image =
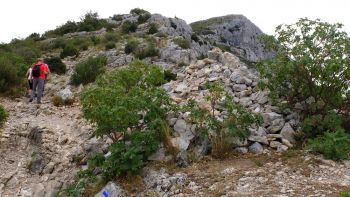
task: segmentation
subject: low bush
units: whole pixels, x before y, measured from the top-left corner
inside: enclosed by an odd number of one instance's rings
[[[350,197],[350,191],[346,191],[348,192],[341,192],[339,197]]]
[[[149,27],[149,29],[147,33],[150,34],[154,34],[158,32],[158,29],[157,24],[153,23],[151,23]]]
[[[49,57],[51,58],[47,58],[44,60],[46,64],[48,64],[50,71],[50,72],[60,74],[65,74],[66,72],[66,66],[62,61],[60,57]]]
[[[136,38],[132,38],[128,40],[126,45],[125,46],[124,52],[127,54],[133,53],[135,52],[137,48],[140,43]]]
[[[179,46],[184,49],[189,49],[191,47],[189,42],[185,39],[181,37],[176,37],[178,38],[175,38],[174,37],[173,42]]]
[[[153,44],[149,44],[147,48],[143,49],[139,49],[134,53],[135,57],[139,59],[143,59],[147,57],[150,57],[159,56],[159,53],[158,48],[157,50]]]
[[[29,67],[29,65],[27,66],[24,59],[20,56],[17,55],[13,53],[0,53],[0,95],[9,96],[14,97],[19,96],[24,92],[25,84],[25,77],[24,77],[26,72]]]
[[[172,80],[176,80],[177,76],[177,74],[175,74],[169,70],[164,70],[164,77],[165,81],[170,82]]]
[[[104,41],[107,42],[113,41],[114,42],[119,42],[117,41],[121,40],[121,36],[117,33],[113,32],[109,32],[105,34],[104,37]]]
[[[138,24],[134,22],[129,21],[125,21],[122,25],[121,28],[123,33],[128,34],[126,33],[136,32]]]
[[[73,56],[77,57],[79,54],[79,49],[72,44],[67,44],[63,49],[63,50],[60,54],[61,59],[62,59],[68,56]]]
[[[113,15],[112,20],[118,21],[122,21],[123,20],[123,16],[119,14],[117,15]]]
[[[346,133],[341,129],[339,129],[335,131],[337,132],[326,132],[323,134],[313,139],[309,139],[307,147],[312,151],[316,153],[320,153],[325,156],[326,159],[339,160],[344,160],[349,159],[350,155],[350,134]]]
[[[3,126],[7,119],[8,115],[8,114],[4,108],[2,108],[4,107],[0,105],[0,128]]]
[[[84,84],[90,83],[95,81],[98,75],[99,75],[104,72],[106,64],[107,64],[107,58],[104,56],[98,56],[96,57],[90,57],[86,60],[78,63],[75,68],[73,74],[71,78],[71,83],[75,85]]]
[[[208,137],[212,145],[212,154],[214,157],[221,158],[225,157],[228,152],[231,151],[233,146],[232,137],[238,138],[242,140],[247,138],[249,136],[250,132],[248,128],[253,125],[257,126],[262,123],[262,118],[248,111],[243,107],[232,102],[232,97],[227,94],[221,84],[215,82],[213,83],[207,83],[206,86],[208,93],[206,99],[210,105],[210,109],[201,107],[193,100],[190,101],[186,107],[191,113],[189,117],[189,120],[196,124],[198,132],[200,135]],[[215,115],[215,111],[225,111],[226,117],[222,120],[218,120]]]
[[[103,19],[99,19],[98,13],[96,12],[88,12],[82,17],[80,22],[78,22],[78,31],[95,31],[101,29],[101,28],[106,26],[107,22]]]
[[[101,42],[101,38],[96,36],[91,36],[90,39],[92,42],[94,46],[95,44],[95,46],[99,44]]]
[[[139,15],[138,20],[138,24],[142,24],[146,22],[147,22],[147,21],[151,16],[151,14],[147,13],[148,14]]]
[[[115,48],[116,44],[113,42],[108,42],[105,46],[106,51],[107,50]]]

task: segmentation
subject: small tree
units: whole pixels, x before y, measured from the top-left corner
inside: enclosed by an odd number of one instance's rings
[[[191,112],[189,119],[197,125],[197,130],[203,132],[201,133],[208,137],[212,144],[212,155],[221,158],[233,147],[233,142],[232,137],[237,137],[241,139],[244,139],[248,137],[250,133],[248,128],[256,123],[257,125],[262,123],[261,117],[248,112],[246,109],[239,105],[234,104],[232,98],[224,90],[221,84],[215,82],[213,83],[207,83],[208,93],[206,99],[209,103],[211,107],[207,108],[201,107],[193,100],[189,102],[188,106]],[[223,119],[218,118],[214,111],[218,110],[225,112],[225,118]]]
[[[160,119],[165,120],[170,104],[169,97],[166,92],[159,87],[164,82],[164,73],[158,67],[146,65],[139,61],[134,61],[128,67],[106,74],[97,80],[97,87],[93,87],[85,91],[82,96],[82,101],[84,116],[89,120],[97,124],[96,136],[100,136],[105,135],[109,137],[114,141],[117,141],[121,134],[125,135],[128,130],[139,130],[145,126],[149,127],[153,124],[155,120]],[[143,124],[138,123],[142,116]]]
[[[342,24],[331,24],[317,20],[311,20],[304,18],[291,25],[283,25],[276,27],[276,38],[268,37],[264,38],[266,45],[277,52],[276,58],[260,63],[259,68],[262,77],[266,79],[261,85],[268,88],[271,92],[272,99],[282,98],[288,101],[288,104],[292,107],[296,104],[303,107],[302,114],[302,119],[305,119],[303,127],[306,132],[307,137],[314,137],[328,130],[329,121],[349,117],[350,107],[350,48],[350,42],[346,33],[341,30]]]

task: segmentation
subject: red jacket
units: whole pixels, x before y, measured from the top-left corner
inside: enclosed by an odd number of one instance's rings
[[[48,70],[47,68],[44,64],[40,64],[40,73],[39,78],[41,79],[45,79],[45,72],[49,71]],[[36,64],[35,64],[31,67],[33,68]],[[33,76],[33,80],[35,78],[37,78]]]

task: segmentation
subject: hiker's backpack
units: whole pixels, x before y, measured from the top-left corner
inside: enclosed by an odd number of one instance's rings
[[[32,76],[36,78],[39,78],[40,74],[40,65],[36,64],[38,65],[34,65],[34,67],[32,69]]]

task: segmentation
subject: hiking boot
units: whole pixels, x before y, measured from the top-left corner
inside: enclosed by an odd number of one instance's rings
[[[32,102],[34,100],[31,98],[30,97],[29,102]]]

